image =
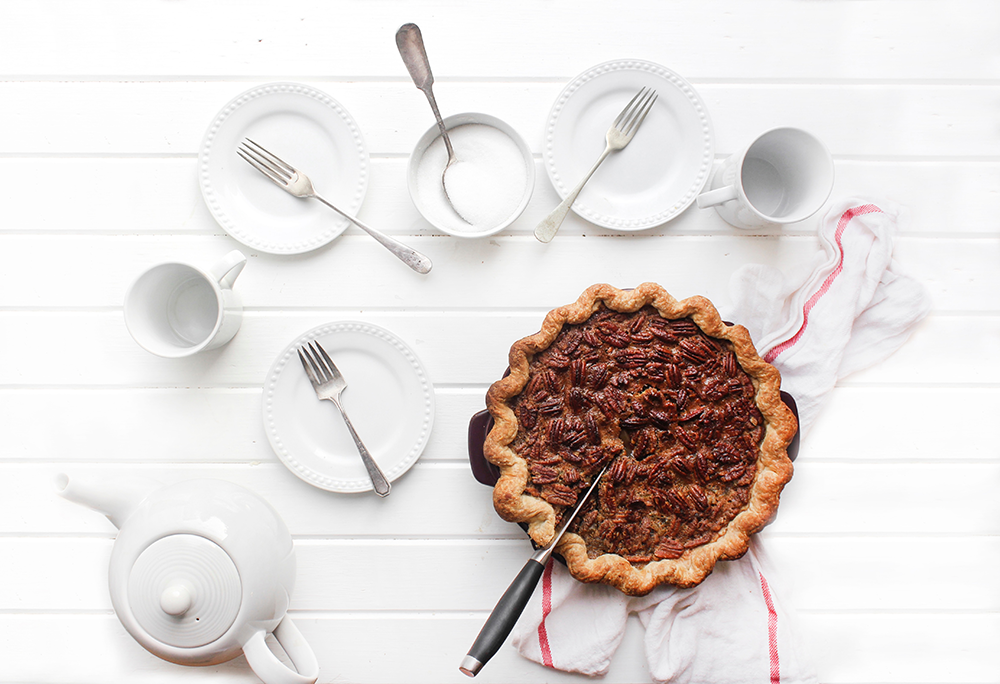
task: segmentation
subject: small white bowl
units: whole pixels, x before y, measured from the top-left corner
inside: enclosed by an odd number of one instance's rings
[[[517,205],[506,218],[491,226],[485,227],[468,225],[447,203],[441,183],[441,175],[444,170],[447,158],[442,140],[436,147],[436,156],[443,159],[432,168],[422,168],[425,155],[434,143],[440,139],[440,132],[436,124],[426,131],[415,146],[408,163],[408,188],[411,199],[422,216],[437,229],[454,236],[465,238],[477,238],[492,235],[507,227],[522,214],[530,199],[534,186],[535,166],[531,151],[518,133],[503,121],[487,114],[477,113],[463,113],[450,116],[443,120],[452,140],[458,162],[462,163],[462,150],[456,139],[455,129],[470,124],[488,126],[505,134],[514,144],[520,153],[525,181],[524,190]],[[457,165],[448,172],[454,173]]]

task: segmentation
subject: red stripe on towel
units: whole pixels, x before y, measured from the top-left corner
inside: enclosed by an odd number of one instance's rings
[[[552,588],[552,559],[550,558],[543,573],[542,584],[542,619],[538,628],[538,633],[539,643],[543,665],[554,668],[553,664],[550,647],[545,624],[546,617],[550,614],[552,606],[551,602]]]
[[[809,314],[812,309],[829,290],[843,269],[844,255],[842,240],[843,234],[851,220],[857,216],[873,213],[881,213],[881,209],[875,205],[869,204],[850,208],[843,213],[839,220],[835,234],[835,241],[839,254],[838,264],[814,294],[808,299],[803,308],[803,323],[796,333],[789,339],[771,348],[763,357],[765,361],[772,362],[780,354],[796,344],[805,332],[809,321]]]
[[[768,633],[770,664],[770,684],[780,684],[780,677],[779,660],[777,640],[777,615],[767,581],[762,574],[758,572],[762,591],[764,599],[768,612]]]

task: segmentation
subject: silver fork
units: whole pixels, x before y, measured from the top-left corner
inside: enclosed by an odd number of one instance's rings
[[[250,139],[245,139],[240,145],[237,151],[239,156],[289,194],[301,198],[315,198],[365,231],[416,272],[426,274],[432,269],[432,263],[429,258],[383,233],[365,224],[355,217],[346,213],[316,193],[310,180],[303,172],[292,166]]]
[[[625,148],[631,140],[658,97],[656,91],[643,87],[632,99],[614,121],[606,133],[606,148],[589,172],[556,208],[542,221],[535,228],[534,235],[541,242],[550,242],[555,235],[573,203],[587,182],[610,153]]]
[[[298,349],[298,355],[319,400],[329,400],[337,406],[354,441],[376,492],[380,497],[388,496],[391,487],[383,472],[375,462],[353,426],[340,400],[340,395],[347,386],[346,381],[330,357],[318,342],[314,341]]]

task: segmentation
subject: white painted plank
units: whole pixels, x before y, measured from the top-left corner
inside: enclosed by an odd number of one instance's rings
[[[196,179],[196,162],[191,154],[175,158],[91,157],[0,158],[0,206],[5,207],[0,233],[41,233],[132,236],[154,234],[186,235],[225,234],[206,209]],[[941,236],[994,235],[1000,208],[1000,164],[992,161],[887,161],[837,158],[833,199],[856,196],[892,201],[908,209],[901,231],[907,235],[925,234]],[[368,190],[359,218],[392,234],[441,234],[418,215],[410,200],[406,184],[406,157],[373,157]],[[720,219],[713,210],[692,208],[667,224],[645,231],[641,235],[745,235]],[[499,235],[526,235],[560,200],[549,181],[542,159],[537,155],[535,190],[524,215]],[[571,212],[560,230],[560,244],[568,235],[622,235],[583,220]],[[814,218],[776,230],[760,230],[774,235],[814,232],[822,212]],[[50,202],[49,186],[60,188],[61,202]],[[108,176],[119,179],[119,191],[112,191],[105,180]],[[38,184],[37,178],[47,178],[48,184]]]
[[[258,388],[239,389],[115,390],[0,390],[0,415],[4,416],[6,446],[0,460],[30,460],[89,461],[99,455],[86,445],[100,445],[99,459],[108,462],[242,462],[267,461],[274,457],[265,432],[262,416],[262,391]],[[466,433],[471,416],[484,408],[485,388],[465,390],[438,390],[435,394],[435,423],[422,459],[468,462]],[[59,416],[59,428],[38,433],[35,420],[44,414]],[[93,414],[116,417],[113,421],[94,421]]]
[[[1000,616],[994,613],[925,614],[908,612],[869,615],[847,612],[842,614],[801,614],[797,622],[823,684],[871,683],[902,684],[952,682],[966,684],[996,684],[995,645],[1000,634]]]
[[[767,534],[761,543],[777,571],[767,579],[783,604],[802,611],[997,611],[1000,607],[1000,592],[980,589],[993,584],[994,571],[1000,561],[1000,538],[975,536],[851,537],[829,536],[810,538]],[[514,540],[480,540],[298,539],[295,543],[298,569],[291,609],[305,611],[364,611],[383,605],[397,611],[489,611],[532,553],[526,537]],[[106,581],[113,540],[105,538],[0,538],[0,571],[6,580],[0,587],[0,612],[98,612],[112,609]],[[930,591],[926,588],[945,583],[948,591]],[[73,557],[72,565],[61,561]]]
[[[950,86],[941,85],[881,84],[875,86],[844,84],[756,84],[752,87],[715,82],[695,84],[713,120],[718,155],[736,152],[758,134],[778,124],[806,127],[823,140],[835,155],[874,157],[963,157],[993,161],[1000,155],[1000,136],[990,116],[1000,85]],[[196,153],[209,124],[228,101],[260,82],[118,82],[94,81],[61,83],[43,82],[0,82],[0,100],[7,104],[0,114],[0,149],[11,155],[171,155]],[[377,155],[408,155],[423,132],[435,124],[424,99],[409,83],[390,81],[338,81],[325,79],[310,83],[339,101],[357,122],[370,153]],[[536,154],[542,151],[546,118],[564,84],[529,80],[521,83],[491,82],[446,82],[435,85],[438,100],[451,102],[450,111],[484,111],[500,118],[517,130]],[[602,148],[600,139],[593,141],[595,158]]]
[[[778,574],[780,596],[789,606],[804,611],[862,612],[935,611],[997,612],[1000,607],[1000,592],[996,588],[995,570],[1000,559],[1000,539],[996,536],[965,536],[957,533],[931,536],[914,535],[904,537],[874,536],[823,536],[783,537],[765,530],[761,543]]]
[[[487,615],[443,612],[406,614],[355,613],[322,617],[292,613],[292,618],[318,657],[320,668],[320,682],[378,683],[392,681],[434,684],[469,681],[458,669],[458,663],[470,646]],[[0,670],[0,681],[52,683],[71,681],[80,684],[141,684],[177,681],[178,677],[195,683],[255,681],[255,677],[243,657],[210,668],[194,668],[162,663],[131,639],[113,615],[85,616],[0,616],[0,628],[11,637],[0,643],[0,655],[9,665]],[[476,679],[488,682],[509,681],[551,683],[579,681],[579,677],[556,672],[521,658],[509,644],[503,648]],[[610,683],[648,681],[642,647],[642,630],[636,619],[631,621],[610,673],[602,680]],[[51,643],[61,644],[63,657],[51,658]]]
[[[829,460],[882,460],[903,463],[914,461],[945,461],[996,460],[1000,457],[992,427],[1000,410],[1000,394],[993,388],[955,387],[909,388],[851,387],[837,387],[829,396],[802,447],[810,461]],[[962,426],[957,431],[948,426]]]
[[[197,180],[197,162],[192,156],[176,158],[76,158],[56,157],[0,159],[0,202],[4,208],[0,231],[5,233],[27,231],[97,235],[102,234],[133,235],[152,233],[186,234],[191,233],[225,234],[206,208]],[[51,190],[59,187],[60,201],[52,202]],[[47,183],[38,183],[38,178],[45,178]]]
[[[37,461],[85,462],[99,457],[103,462],[262,462],[272,458],[261,419],[261,389],[253,387],[240,389],[0,389],[0,415],[4,416],[5,446],[0,461]],[[832,391],[802,448],[810,462],[826,461],[959,462],[998,460],[996,441],[990,427],[1000,410],[1000,390],[993,388],[919,388],[839,387]],[[483,409],[486,386],[438,389],[435,394],[436,409],[434,429],[421,461],[467,462],[468,423],[472,416]],[[59,429],[39,432],[35,422],[40,415],[59,416]],[[934,424],[976,426],[981,429],[966,429],[960,438],[949,430],[927,429]],[[93,416],[116,416],[115,420],[95,420]]]
[[[417,538],[468,536],[524,538],[521,528],[501,520],[492,508],[491,489],[475,481],[468,467],[461,464],[418,464],[393,483],[392,495],[383,501],[369,493],[342,494],[323,491],[298,479],[273,456],[269,461],[251,465],[222,464],[136,465],[125,468],[112,464],[79,463],[75,464],[11,465],[0,468],[12,474],[0,486],[4,499],[0,504],[2,533],[39,533],[115,535],[115,529],[102,515],[60,498],[54,487],[55,477],[62,471],[73,477],[109,478],[118,473],[142,474],[166,483],[195,478],[215,478],[233,481],[261,495],[279,511],[293,535],[358,536]]]
[[[813,234],[775,240],[741,235],[656,237],[650,236],[616,239],[562,237],[557,245],[543,245],[526,236],[455,242],[448,238],[414,237],[405,240],[435,260],[435,270],[423,277],[408,270],[375,241],[364,235],[343,237],[326,249],[292,258],[257,254],[243,247],[252,259],[235,285],[248,309],[336,307],[429,309],[532,308],[574,300],[587,284],[606,281],[625,288],[646,281],[659,282],[670,291],[703,293],[724,309],[733,272],[747,263],[766,264],[789,272],[823,251]],[[147,267],[165,261],[192,261],[207,268],[235,245],[227,238],[195,237],[40,236],[0,235],[0,308],[121,307],[127,287]],[[985,236],[960,240],[904,236],[896,240],[895,255],[899,269],[923,283],[937,311],[996,312],[1000,277],[993,265],[1000,262],[1000,238]],[[556,291],[550,286],[580,267],[588,282],[577,279]],[[39,269],[59,273],[60,278],[34,278]],[[595,240],[602,258],[594,259]],[[556,295],[569,298],[557,303]]]
[[[992,648],[1000,637],[1000,620],[990,614],[847,614],[811,613],[798,616],[796,625],[812,656],[821,682],[833,684],[890,684],[958,682],[965,684],[992,684],[997,682]],[[0,645],[5,664],[0,681],[54,683],[72,681],[81,684],[141,684],[175,681],[179,678],[198,683],[249,681],[254,678],[243,657],[211,668],[190,668],[160,662],[129,637],[113,615],[0,615],[0,627],[6,636]],[[486,618],[485,614],[422,613],[395,615],[349,613],[320,616],[292,612],[292,618],[319,657],[321,682],[345,681],[372,684],[388,681],[407,681],[415,684],[468,681],[456,668]],[[525,660],[507,643],[478,677],[476,681],[543,683],[579,682],[582,678],[555,671]],[[633,616],[603,682],[611,684],[649,681],[642,640],[645,631]],[[52,657],[53,644],[59,644],[61,658]]]
[[[894,354],[877,365],[854,374],[842,381],[843,385],[894,383],[917,385],[928,383],[945,386],[964,386],[996,383],[1000,378],[993,370],[992,363],[996,353],[1000,330],[988,316],[937,315],[929,317],[916,328],[911,338]],[[971,334],[957,333],[964,330],[975,331]],[[962,340],[956,340],[956,332]]]
[[[547,308],[535,312],[469,311],[409,313],[388,311],[374,312],[337,309],[328,311],[248,312],[235,339],[223,348],[184,359],[162,359],[142,350],[129,336],[120,311],[40,312],[0,312],[0,386],[35,387],[123,386],[138,387],[239,387],[263,385],[273,361],[288,344],[310,329],[331,322],[357,320],[381,326],[399,336],[420,357],[435,385],[488,385],[503,375],[511,343],[538,331]],[[1000,320],[997,316],[931,315],[919,325],[902,349],[875,367],[855,374],[843,381],[843,386],[900,384],[905,385],[981,386],[1000,384],[1000,360],[995,353]],[[586,282],[577,287],[563,283],[552,288],[568,294],[549,303],[552,307],[574,301]],[[954,331],[967,329],[980,331],[976,336],[965,336],[962,354],[953,354]]]
[[[247,487],[273,504],[295,535],[352,537],[360,535],[422,539],[438,537],[523,538],[523,533],[516,525],[501,521],[493,509],[490,488],[475,481],[467,465],[460,463],[417,464],[395,483],[392,496],[383,501],[366,494],[348,495],[325,492],[302,482],[275,460],[253,465],[225,464],[135,464],[125,468],[115,464],[83,463],[0,464],[0,535],[49,534],[114,534],[114,529],[104,517],[60,498],[54,488],[55,475],[64,471],[72,477],[111,478],[117,473],[144,475],[166,483],[201,477],[228,479]],[[1000,463],[947,463],[875,464],[808,462],[805,453],[797,463],[794,478],[784,490],[779,514],[769,530],[776,535],[897,535],[1000,534],[1000,501],[993,495],[1000,485]]]
[[[63,386],[102,385],[197,387],[262,385],[271,366],[285,347],[305,332],[317,326],[336,321],[359,320],[382,326],[400,337],[420,357],[432,382],[439,384],[489,383],[499,378],[504,371],[511,342],[537,331],[543,316],[502,313],[475,316],[467,312],[415,316],[407,313],[373,315],[360,311],[271,313],[248,312],[236,337],[222,349],[182,359],[165,359],[153,356],[136,345],[128,333],[120,311],[95,311],[56,313],[0,313],[0,358],[11,360],[0,366],[0,385],[36,386],[50,384]],[[476,354],[458,355],[452,349],[477,349]],[[441,343],[451,337],[456,347]]]
[[[633,56],[659,61],[684,74],[698,77],[755,79],[995,79],[994,63],[984,56],[997,54],[992,32],[999,18],[996,4],[984,0],[952,2],[947,7],[961,22],[940,21],[940,1],[910,1],[904,13],[895,2],[804,3],[787,0],[747,3],[694,0],[666,4],[652,0],[636,2],[628,30],[608,30],[607,15],[614,2],[548,2],[541,5],[524,0],[485,6],[476,12],[458,11],[448,2],[382,2],[374,13],[366,3],[297,2],[293,9],[264,4],[247,11],[243,2],[186,5],[120,1],[99,3],[99,21],[90,5],[49,0],[13,7],[1,35],[10,55],[2,73],[20,77],[44,76],[141,77],[226,74],[325,77],[330,73],[371,78],[406,77],[392,38],[399,25],[410,20],[422,25],[437,78],[571,77],[584,68],[582,56],[594,63]]]
[[[808,452],[804,451],[796,462],[794,477],[783,491],[779,514],[770,529],[775,533],[814,534],[852,534],[921,533],[937,535],[995,533],[996,520],[1000,519],[1000,501],[991,495],[1000,485],[1000,464],[941,465],[937,464],[870,464],[813,463],[808,461]]]

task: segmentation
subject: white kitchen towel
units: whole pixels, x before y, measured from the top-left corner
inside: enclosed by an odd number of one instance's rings
[[[731,279],[731,294],[735,307],[725,317],[748,328],[761,356],[778,368],[782,376],[782,389],[794,397],[799,411],[801,436],[811,428],[823,399],[840,378],[878,363],[896,351],[928,312],[931,304],[922,284],[901,273],[893,257],[893,239],[897,231],[900,212],[896,205],[853,198],[838,203],[825,215],[817,234],[822,249],[787,277],[775,268],[758,265],[743,266]]]
[[[621,641],[629,614],[636,612],[646,630],[645,645],[650,674],[655,682],[733,684],[763,683],[810,684],[818,680],[796,639],[797,633],[776,594],[759,538],[755,540],[747,554],[739,560],[719,563],[711,575],[691,590],[662,585],[645,597],[629,597],[606,585],[588,585],[575,581],[560,563],[550,563],[513,633],[513,643],[522,656],[553,668],[595,676],[605,674]],[[900,211],[893,205],[851,198],[838,203],[825,215],[817,232],[822,249],[789,278],[773,268],[756,265],[743,267],[732,278],[733,309],[724,317],[747,326],[761,354],[782,372],[782,388],[795,398],[800,414],[800,434],[805,434],[815,418],[823,399],[839,378],[879,362],[898,349],[930,308],[925,288],[900,272],[891,255]]]
[[[573,580],[562,563],[549,561],[540,585],[513,632],[513,642],[521,655],[552,668],[593,676],[605,675],[623,636],[629,614],[636,613],[645,630],[647,664],[653,681],[675,684],[779,684],[814,684],[818,681],[796,640],[799,634],[774,593],[774,570],[768,566],[759,542],[754,540],[748,553],[740,560],[722,563],[698,586],[685,590],[665,584],[644,597],[630,597],[607,585],[585,584]]]

